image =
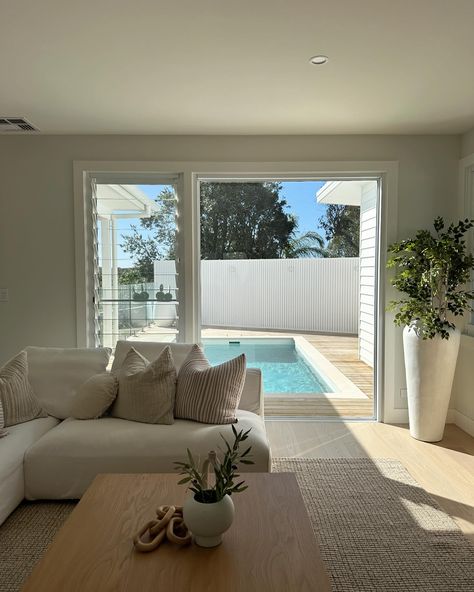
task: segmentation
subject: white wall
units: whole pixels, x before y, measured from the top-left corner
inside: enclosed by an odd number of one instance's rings
[[[474,153],[474,128],[464,134],[461,139],[461,157],[463,158],[468,156]]]
[[[359,332],[359,358],[373,368],[374,362],[375,324],[375,297],[374,293],[376,270],[377,192],[377,182],[367,182],[362,185],[361,190],[360,221],[360,277]]]
[[[202,324],[210,326],[337,333],[356,334],[358,329],[358,292],[359,260],[355,258],[329,258],[325,259],[222,260],[201,262]]]
[[[27,344],[76,346],[75,311],[75,259],[72,162],[76,160],[171,161],[188,160],[207,161],[399,161],[398,196],[398,219],[389,222],[398,227],[398,238],[405,237],[420,227],[428,227],[436,215],[451,216],[453,207],[450,197],[456,193],[460,140],[459,136],[188,136],[112,136],[7,136],[0,138],[0,287],[10,288],[10,302],[0,304],[0,362],[5,360]],[[397,330],[389,353],[395,360],[394,390],[404,387],[404,374],[401,332]],[[385,418],[399,422],[406,418],[406,411],[397,412],[393,407],[393,401],[387,401]]]
[[[474,336],[463,335],[461,339],[460,351],[457,364],[452,396],[451,405],[454,411],[452,417],[457,424],[469,433],[474,436]],[[474,129],[462,136],[462,158],[470,158],[474,167]],[[460,218],[470,215],[465,209],[463,180],[464,175],[460,175],[460,181],[457,217]]]
[[[451,406],[453,410],[452,419],[467,432],[474,436],[474,337],[463,335],[461,338],[461,344],[456,369]]]

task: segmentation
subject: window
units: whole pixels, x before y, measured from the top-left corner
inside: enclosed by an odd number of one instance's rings
[[[114,348],[119,339],[163,341],[177,341],[179,332],[179,275],[177,267],[177,226],[176,221],[177,185],[175,181],[167,179],[158,179],[154,182],[116,183],[106,182],[99,177],[91,180],[91,191],[93,226],[93,291],[94,341],[96,345]]]

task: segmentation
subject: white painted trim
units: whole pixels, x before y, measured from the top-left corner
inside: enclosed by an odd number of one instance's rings
[[[386,272],[387,250],[388,246],[398,238],[398,163],[390,163],[383,172],[379,183],[377,237],[377,279],[376,284],[378,293],[377,298],[378,306],[375,330],[377,338],[376,345],[376,357],[375,368],[376,392],[381,394],[376,399],[378,419],[388,423],[398,420],[398,410],[396,409],[395,376],[396,330],[391,313],[386,312],[386,302],[392,298],[394,288],[388,285]]]
[[[454,409],[450,409],[448,413],[448,423],[453,423],[468,434],[474,437],[474,420]]]
[[[377,353],[376,390],[379,394],[377,406],[377,418],[390,423],[397,419],[398,413],[394,406],[395,399],[394,386],[396,333],[391,318],[385,311],[386,293],[385,278],[386,246],[397,239],[398,227],[398,162],[394,161],[244,162],[160,161],[74,161],[75,228],[76,245],[77,345],[84,345],[87,341],[86,323],[87,319],[86,286],[86,248],[84,232],[86,221],[84,209],[85,173],[152,173],[182,175],[183,188],[182,199],[178,206],[180,230],[180,263],[182,267],[184,289],[182,339],[192,342],[197,341],[200,312],[199,301],[200,292],[199,277],[199,215],[198,182],[205,179],[238,180],[267,180],[271,179],[306,180],[336,180],[379,179],[379,227],[377,280],[378,288],[378,316],[376,325]]]
[[[87,300],[87,246],[86,235],[88,226],[87,221],[87,207],[89,191],[87,180],[88,178],[87,172],[80,166],[80,163],[73,163],[74,216],[75,238],[75,261],[76,283],[76,343],[77,347],[86,347],[88,344],[88,307],[89,303]]]

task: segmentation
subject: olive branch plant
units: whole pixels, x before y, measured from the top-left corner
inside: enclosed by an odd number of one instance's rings
[[[389,302],[388,310],[396,310],[394,321],[397,326],[409,325],[418,321],[417,332],[422,339],[431,339],[437,335],[444,339],[449,339],[449,329],[454,329],[453,317],[462,315],[467,311],[472,311],[471,301],[474,297],[474,292],[465,288],[471,279],[471,273],[474,268],[474,259],[472,254],[468,252],[464,236],[474,225],[474,220],[465,219],[449,225],[446,229],[443,218],[437,217],[434,221],[435,236],[428,230],[419,230],[413,238],[394,243],[387,248],[390,255],[386,267],[395,269],[395,276],[391,281],[392,285],[408,297]]]
[[[186,475],[177,484],[189,484],[189,488],[195,495],[195,500],[204,503],[214,503],[223,499],[225,495],[230,495],[244,491],[248,486],[244,485],[245,481],[236,482],[240,476],[237,472],[239,463],[250,465],[255,464],[249,458],[251,447],[247,448],[240,454],[240,446],[248,437],[250,430],[236,432],[235,425],[231,425],[234,438],[232,447],[221,433],[220,435],[225,444],[225,450],[221,460],[215,451],[211,451],[201,465],[199,461],[193,457],[191,451],[187,448],[188,462],[174,462],[180,475]],[[213,471],[215,478],[215,483],[211,485],[208,481],[209,468]]]

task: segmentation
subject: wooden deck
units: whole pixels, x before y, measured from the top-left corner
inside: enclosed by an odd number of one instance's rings
[[[227,337],[231,338],[259,336],[276,337],[283,337],[302,336],[367,396],[367,399],[301,396],[297,394],[279,397],[273,395],[265,397],[265,416],[270,417],[274,416],[295,417],[323,417],[368,418],[374,417],[374,404],[373,369],[358,359],[358,341],[357,337],[287,332],[289,333],[238,330],[207,328],[203,328],[202,337]]]

